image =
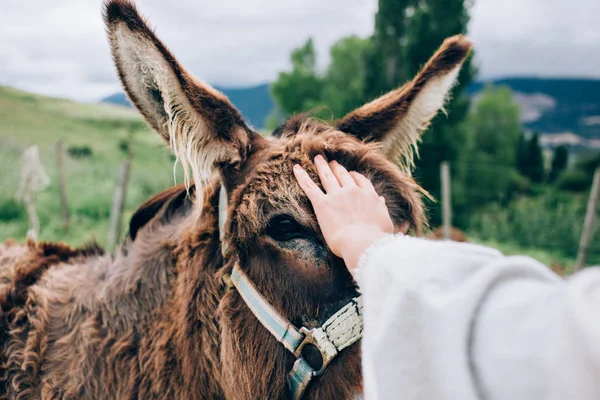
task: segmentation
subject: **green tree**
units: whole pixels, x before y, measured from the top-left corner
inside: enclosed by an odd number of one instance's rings
[[[535,133],[528,140],[523,133],[521,133],[517,146],[517,158],[516,165],[518,170],[521,174],[532,182],[537,183],[543,182],[545,174],[543,151],[539,143],[539,134]]]
[[[576,163],[576,168],[580,169],[586,172],[592,176],[596,169],[600,167],[600,154],[596,154],[584,157]]]
[[[375,29],[372,39],[372,45],[368,50],[366,57],[368,67],[365,76],[365,101],[379,96],[384,93],[397,87],[409,79],[406,66],[405,53],[406,28],[416,0],[378,0],[378,11],[375,18]]]
[[[331,61],[325,73],[321,76],[316,69],[316,60],[312,39],[292,53],[292,71],[280,73],[278,79],[273,83],[271,90],[277,106],[268,118],[268,124],[271,128],[283,119],[291,114],[308,111],[322,105],[326,108],[313,110],[316,116],[326,119],[343,117],[347,113],[362,105],[365,94],[366,57],[372,41],[354,35],[340,39],[330,49]]]
[[[521,137],[520,118],[520,107],[513,101],[510,89],[506,87],[496,87],[489,85],[483,90],[469,120],[469,125],[472,132],[472,142],[468,152],[467,165],[467,184],[468,202],[470,206],[478,206],[491,201],[505,201],[510,194],[510,189],[519,183],[519,175],[516,168],[517,152],[517,145]]]
[[[545,175],[544,160],[542,149],[539,142],[539,133],[535,133],[528,141],[527,146],[527,164],[528,162],[527,173],[524,175],[527,177],[533,182],[538,183],[543,183]]]
[[[517,169],[523,176],[527,176],[529,164],[528,159],[528,141],[524,133],[522,131],[519,136],[517,147]]]
[[[410,78],[414,76],[431,55],[447,37],[466,33],[469,20],[469,15],[468,11],[472,5],[470,0],[421,0],[416,2],[414,7],[409,8],[408,12],[410,16],[407,21],[405,44],[405,54],[406,72]],[[469,68],[463,67],[463,78],[475,72]]]
[[[549,182],[555,182],[558,177],[565,171],[568,165],[568,161],[569,155],[567,146],[563,145],[555,148],[553,153],[553,157],[552,161],[551,168],[549,175]]]
[[[330,50],[331,58],[331,62],[327,70],[323,79],[323,95],[322,104],[329,108],[335,118],[341,118],[349,112],[362,105],[364,96],[365,88],[366,63],[365,61],[367,52],[371,45],[371,40],[362,38],[355,35],[343,38],[334,44]]]
[[[291,55],[292,68],[292,72],[281,72],[276,80],[271,87],[271,91],[278,108],[278,112],[280,112],[287,116],[299,112],[305,111],[317,105],[322,97],[323,83],[316,70],[316,56],[312,39],[308,39],[306,43],[299,48],[294,50]]]
[[[556,183],[559,188],[565,190],[577,192],[584,192],[589,191],[592,184],[594,174],[596,169],[600,167],[600,156],[598,153],[593,155],[583,157],[576,162],[573,168],[566,171],[558,178]]]
[[[474,133],[475,152],[482,152],[493,156],[496,161],[504,166],[514,166],[516,161],[516,148],[521,134],[520,121],[520,108],[513,100],[511,90],[507,87],[496,87],[492,85],[487,85],[481,94],[469,121]]]

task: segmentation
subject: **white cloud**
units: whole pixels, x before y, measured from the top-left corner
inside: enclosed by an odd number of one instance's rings
[[[476,2],[472,10],[472,16],[469,32],[475,43],[476,57],[482,77],[492,77],[516,75],[564,76],[600,77],[600,25],[597,21],[600,14],[600,2],[596,0],[481,0]]]
[[[274,80],[279,71],[289,67],[289,52],[311,36],[315,38],[321,66],[326,64],[330,45],[341,37],[353,33],[365,36],[372,33],[377,0],[307,0],[301,1],[261,0],[180,0],[169,2],[162,0],[138,0],[138,7],[185,67],[203,80],[222,85],[245,85]],[[29,0],[4,4],[0,17],[0,84],[7,84],[42,93],[92,101],[119,89],[106,41],[101,13],[101,0]],[[593,18],[600,15],[600,2],[593,0],[478,0],[473,8],[470,34],[475,43],[481,75],[485,77],[515,75],[600,76],[600,27]]]

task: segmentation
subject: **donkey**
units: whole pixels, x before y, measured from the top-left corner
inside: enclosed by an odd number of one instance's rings
[[[345,346],[336,346],[333,359],[325,353],[315,332],[347,311],[359,315],[358,288],[342,262],[326,247],[309,202],[293,178],[292,166],[299,163],[316,179],[312,158],[319,154],[370,177],[380,195],[384,196],[397,231],[420,235],[425,224],[421,189],[410,176],[414,150],[422,131],[445,103],[472,44],[460,35],[446,40],[413,81],[353,111],[332,126],[302,115],[291,118],[266,139],[251,128],[224,95],[192,77],[153,33],[130,0],[109,0],[105,6],[105,22],[118,75],[128,96],[153,130],[168,144],[186,171],[185,183],[160,193],[143,204],[131,219],[127,238],[116,255],[107,254],[95,245],[77,250],[62,244],[28,242],[27,246],[0,246],[0,399],[60,398],[65,399],[194,399],[255,399],[291,397],[289,375],[300,359],[309,366],[308,381],[293,398],[348,399],[359,397],[362,389],[360,345],[355,331]],[[301,327],[299,340],[314,350],[295,354],[283,342],[298,332],[289,327]],[[283,340],[265,318],[272,317],[288,323]]]

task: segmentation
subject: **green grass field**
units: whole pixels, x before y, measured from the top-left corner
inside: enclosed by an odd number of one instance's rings
[[[0,241],[12,238],[20,241],[24,239],[27,229],[27,217],[24,206],[14,199],[20,178],[21,154],[26,147],[35,144],[39,146],[42,161],[51,179],[51,185],[38,195],[38,213],[41,226],[40,239],[64,241],[75,246],[94,239],[102,244],[106,242],[109,214],[116,180],[120,165],[126,158],[126,153],[121,149],[122,143],[130,138],[134,155],[125,211],[123,229],[132,213],[142,202],[152,195],[172,185],[174,181],[172,159],[168,150],[155,133],[149,130],[134,110],[102,104],[85,104],[31,94],[8,87],[0,87],[0,179],[3,189],[0,193]],[[56,142],[63,140],[65,149],[84,146],[88,146],[92,153],[90,157],[84,158],[65,157],[70,217],[70,228],[67,233],[62,230],[57,170]],[[472,238],[476,242],[498,248],[506,254],[527,254],[549,265],[556,264],[571,266],[575,260],[562,254],[487,240],[483,241]]]
[[[173,184],[173,169],[168,150],[155,133],[149,130],[135,111],[111,105],[85,104],[35,95],[7,87],[0,87],[0,181],[3,189],[0,193],[0,241],[10,238],[24,239],[27,229],[27,217],[24,207],[14,200],[20,179],[21,153],[28,146],[38,144],[42,162],[51,179],[51,185],[38,195],[38,213],[41,225],[40,240],[60,240],[76,245],[92,240],[104,243],[106,239],[109,213],[115,184],[120,165],[128,156],[119,146],[131,136],[131,145],[134,155],[126,204],[125,222],[138,205],[151,195]],[[71,222],[69,232],[64,232],[61,225],[57,169],[56,142],[63,140],[65,149],[76,147],[87,146],[91,149],[92,155],[84,158],[64,157],[67,174],[67,191]]]

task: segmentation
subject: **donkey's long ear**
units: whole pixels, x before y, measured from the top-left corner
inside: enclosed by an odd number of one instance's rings
[[[400,88],[390,92],[352,112],[343,118],[336,126],[342,131],[355,136],[362,140],[381,142],[383,150],[388,157],[394,159],[400,158],[408,168],[413,167],[413,152],[420,138],[421,132],[426,129],[432,119],[443,106],[448,98],[450,91],[455,83],[461,66],[468,55],[472,44],[463,36],[458,35],[445,40],[442,46],[433,56],[414,79]]]
[[[111,48],[120,79],[130,99],[143,115],[150,126],[170,145],[186,171],[186,182],[189,182],[188,170],[192,171],[196,182],[206,180],[215,163],[235,163],[243,161],[249,140],[250,130],[244,122],[240,114],[231,104],[225,96],[211,87],[198,81],[182,68],[176,59],[148,27],[130,0],[108,0],[105,5],[105,21]]]

